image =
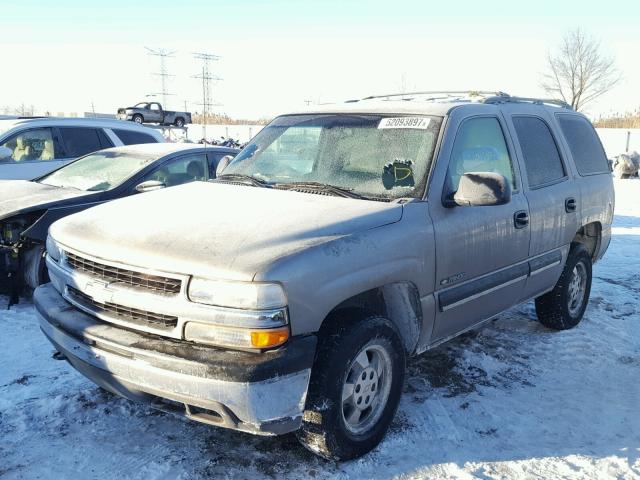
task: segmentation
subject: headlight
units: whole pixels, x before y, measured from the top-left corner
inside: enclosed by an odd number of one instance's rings
[[[185,324],[184,333],[184,338],[189,341],[206,344],[225,347],[251,349],[264,349],[277,347],[285,343],[289,338],[289,327],[285,326],[271,329],[254,329],[223,327],[216,325],[211,325],[203,323],[190,321]]]
[[[193,302],[232,308],[261,310],[281,308],[287,306],[287,299],[284,290],[279,284],[271,283],[236,282],[209,280],[195,278],[190,281],[188,292],[189,298]]]
[[[47,235],[46,242],[46,247],[47,253],[55,262],[59,261],[61,256],[62,252],[60,248],[50,235]]]

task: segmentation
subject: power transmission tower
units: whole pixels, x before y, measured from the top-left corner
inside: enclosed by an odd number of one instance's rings
[[[202,68],[201,73],[193,76],[193,78],[200,79],[202,83],[202,102],[198,104],[202,106],[203,127],[203,138],[206,138],[206,130],[207,118],[211,111],[211,107],[221,105],[213,102],[212,80],[213,81],[223,80],[221,78],[212,74],[211,69],[211,62],[219,60],[220,57],[216,55],[205,53],[197,53],[193,52],[193,57],[198,60],[202,60]]]
[[[169,74],[166,63],[166,59],[173,57],[176,52],[160,48],[161,49],[154,49],[147,47],[145,47],[149,55],[159,57],[160,61],[160,71],[152,74],[152,75],[159,76],[161,81],[161,93],[155,93],[152,95],[161,95],[162,97],[163,108],[167,109],[167,96],[174,94],[168,92],[168,86],[167,84],[168,78],[174,76]]]

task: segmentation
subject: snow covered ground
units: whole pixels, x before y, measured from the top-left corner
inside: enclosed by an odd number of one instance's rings
[[[536,322],[532,303],[514,309],[475,332],[469,333],[410,362],[405,394],[391,432],[375,451],[362,459],[340,464],[320,460],[299,446],[293,436],[262,438],[187,422],[124,400],[98,389],[64,362],[52,359],[53,350],[38,329],[31,305],[23,304],[0,313],[0,478],[134,478],[138,479],[255,478],[403,478],[522,479],[553,478],[640,479],[640,298],[640,180],[627,180],[616,183],[617,203],[613,242],[604,260],[595,267],[591,303],[581,324],[572,331],[551,332]]]

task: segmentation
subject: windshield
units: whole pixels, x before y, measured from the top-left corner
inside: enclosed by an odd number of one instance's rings
[[[331,114],[327,115],[291,115],[277,118],[256,136],[224,171],[224,174],[248,175],[270,184],[281,185],[312,182],[342,188],[368,198],[389,200],[406,197],[422,197],[441,121],[441,117],[417,116],[390,116],[357,114]]]
[[[39,183],[60,187],[68,187],[88,191],[102,191],[107,190],[118,185],[156,159],[156,157],[145,155],[104,151],[85,156],[73,162],[40,179]]]

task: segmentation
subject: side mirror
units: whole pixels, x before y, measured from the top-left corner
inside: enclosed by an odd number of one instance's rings
[[[13,152],[10,148],[6,147],[0,147],[0,160],[4,160],[11,159],[13,154]]]
[[[165,188],[166,184],[162,182],[155,180],[150,180],[139,184],[135,188],[136,191],[141,193],[158,190]]]
[[[511,200],[511,187],[509,182],[503,175],[491,172],[470,172],[462,175],[457,192],[446,202],[446,206],[490,206],[508,204]]]
[[[234,158],[234,156],[230,155],[226,155],[220,159],[216,168],[216,177],[220,175],[223,171],[231,162]]]

